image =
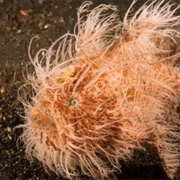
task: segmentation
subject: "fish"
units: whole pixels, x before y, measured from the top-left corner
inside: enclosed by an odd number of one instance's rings
[[[179,67],[176,62],[180,56],[180,52],[174,52],[173,48],[177,43],[180,33],[178,29],[180,17],[176,12],[180,8],[164,1],[149,1],[144,4],[132,15],[132,11],[137,1],[133,0],[122,21],[120,20],[117,6],[102,4],[90,10],[91,2],[87,1],[80,6],[77,13],[77,21],[73,34],[69,32],[59,38],[46,50],[41,50],[32,58],[31,53],[31,42],[29,48],[29,56],[33,72],[27,72],[26,82],[19,90],[19,99],[24,107],[24,123],[17,126],[24,131],[19,138],[24,142],[26,156],[30,159],[38,159],[43,165],[47,171],[52,171],[58,175],[70,179],[77,179],[84,175],[97,179],[103,179],[116,172],[121,172],[121,161],[127,162],[133,159],[134,150],[144,150],[144,142],[152,145],[156,148],[168,177],[172,179],[177,176],[180,165],[180,121],[177,109],[179,105],[180,91],[180,74]]]

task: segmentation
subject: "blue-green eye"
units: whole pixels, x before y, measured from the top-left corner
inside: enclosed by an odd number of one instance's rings
[[[72,106],[76,105],[77,101],[74,99],[71,100],[71,104]]]

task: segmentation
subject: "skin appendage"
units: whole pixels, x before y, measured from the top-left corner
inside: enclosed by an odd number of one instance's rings
[[[131,17],[131,12],[136,1],[133,1],[122,22],[119,20],[117,8],[112,5],[100,5],[89,11],[90,2],[83,3],[79,9],[77,23],[72,34],[68,33],[56,40],[48,50],[40,50],[34,58],[30,57],[31,64],[35,68],[33,73],[28,72],[26,79],[26,84],[19,89],[19,97],[25,109],[24,124],[17,126],[23,128],[23,133],[20,138],[25,144],[27,158],[37,158],[46,168],[65,178],[76,179],[85,174],[96,179],[102,179],[116,171],[121,171],[120,159],[126,162],[132,159],[134,150],[144,149],[143,142],[151,144],[156,147],[167,175],[171,178],[176,177],[180,166],[180,122],[179,115],[175,107],[179,106],[180,92],[180,74],[179,67],[175,65],[175,61],[180,57],[180,53],[172,53],[170,46],[175,43],[180,36],[178,29],[180,16],[175,15],[178,8],[162,1],[156,0],[145,4]]]

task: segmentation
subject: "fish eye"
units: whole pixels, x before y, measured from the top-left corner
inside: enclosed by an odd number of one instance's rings
[[[70,103],[73,107],[74,106],[77,104],[77,101],[74,99],[72,99]]]

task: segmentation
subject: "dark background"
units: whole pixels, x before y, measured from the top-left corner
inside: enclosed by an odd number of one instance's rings
[[[48,48],[54,40],[68,31],[72,32],[74,26],[76,22],[76,15],[78,7],[85,1],[83,0],[0,0],[0,180],[15,179],[21,180],[22,179],[61,179],[61,178],[52,173],[46,174],[40,162],[36,161],[31,162],[26,160],[24,150],[23,143],[17,144],[16,142],[22,131],[19,129],[15,131],[13,129],[16,125],[24,123],[22,119],[19,115],[24,111],[17,99],[18,88],[23,84],[22,70],[29,61],[27,50],[30,41],[35,35],[39,35],[38,39],[34,40],[32,48],[32,54],[33,54],[42,48]],[[146,149],[142,152],[134,152],[134,160],[125,165],[123,162],[122,173],[117,172],[117,179],[167,179],[167,177],[161,166],[161,162],[155,148],[145,144]],[[122,19],[132,0],[92,0],[93,3],[93,7],[103,3],[106,4],[113,4],[118,6],[120,19]],[[139,0],[136,6],[135,10],[147,0]],[[179,2],[179,0],[175,0],[171,2]],[[87,179],[87,177],[82,177],[82,179]]]

